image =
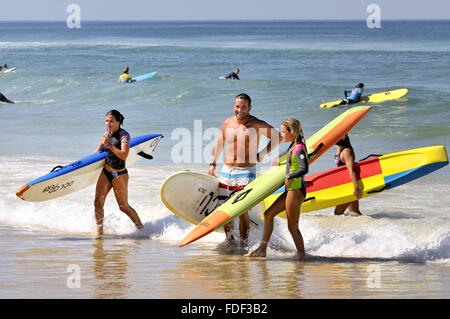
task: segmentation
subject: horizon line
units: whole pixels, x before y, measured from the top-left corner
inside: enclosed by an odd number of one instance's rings
[[[125,19],[81,19],[85,22],[365,22],[367,19],[345,18],[331,18],[297,19],[286,18],[286,19],[281,18],[265,19],[256,18],[254,19],[146,19],[148,20],[140,19],[133,20]],[[391,21],[389,22],[398,21],[450,21],[450,18],[385,18],[381,21]],[[33,19],[19,19],[17,20],[0,20],[0,23],[9,22],[66,22],[66,19],[49,19],[45,20]]]

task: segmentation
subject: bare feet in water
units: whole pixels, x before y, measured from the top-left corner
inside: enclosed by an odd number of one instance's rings
[[[267,244],[269,243],[265,242],[261,242],[258,248],[253,251],[248,253],[243,256],[247,257],[266,257]]]

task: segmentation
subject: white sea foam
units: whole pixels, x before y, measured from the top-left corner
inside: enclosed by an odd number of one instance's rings
[[[44,49],[65,49],[69,48],[80,49],[107,49],[112,46],[117,50],[163,47],[194,48],[215,49],[219,48],[228,49],[290,50],[313,51],[327,51],[331,52],[348,51],[377,51],[381,52],[385,51],[396,52],[450,52],[449,48],[440,44],[431,42],[426,45],[405,42],[401,43],[395,42],[376,42],[369,44],[330,42],[325,47],[322,43],[306,40],[300,43],[293,41],[286,42],[273,39],[267,41],[255,38],[244,38],[240,41],[236,41],[235,37],[231,38],[223,37],[220,43],[213,39],[206,39],[198,40],[190,39],[189,41],[182,39],[135,38],[133,41],[121,39],[104,39],[93,42],[87,41],[9,41],[0,41],[0,49],[31,49],[35,50]]]
[[[400,260],[419,262],[430,262],[447,263],[450,258],[450,237],[449,198],[445,194],[445,186],[439,191],[418,183],[411,183],[360,201],[361,210],[367,215],[362,217],[334,216],[331,208],[302,215],[300,219],[300,229],[304,238],[306,250],[309,255],[327,258],[354,258]],[[95,227],[93,204],[95,189],[94,185],[75,193],[48,202],[27,202],[19,200],[15,195],[15,191],[23,184],[46,173],[50,168],[62,161],[54,158],[30,157],[15,159],[8,157],[0,157],[0,170],[5,173],[0,192],[0,224],[53,231],[60,234],[73,233],[84,236],[93,234]],[[176,166],[137,166],[130,168],[129,201],[139,214],[144,225],[143,235],[156,240],[179,242],[194,226],[174,215],[164,206],[159,195],[160,185],[167,176],[180,169]],[[137,231],[130,219],[120,211],[112,193],[110,193],[105,204],[105,214],[104,229],[106,235],[121,236],[138,236]],[[296,251],[286,225],[285,218],[277,218],[267,258],[283,258],[294,255]],[[220,243],[225,239],[224,234],[219,232],[211,234],[201,239],[198,243]],[[263,228],[252,228],[249,239],[250,246],[254,247],[261,239]],[[430,186],[434,181],[428,180]]]

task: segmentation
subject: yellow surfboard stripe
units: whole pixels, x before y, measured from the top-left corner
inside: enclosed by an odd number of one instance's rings
[[[395,174],[421,166],[425,165],[439,162],[444,161],[448,161],[447,154],[443,146],[432,146],[428,147],[405,151],[386,155],[380,157],[380,163],[384,176],[387,176]]]

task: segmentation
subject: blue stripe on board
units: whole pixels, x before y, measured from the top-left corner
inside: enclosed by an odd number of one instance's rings
[[[384,177],[385,185],[390,184],[390,186],[386,189],[390,189],[404,184],[421,177],[439,169],[447,165],[450,162],[446,161],[445,162],[441,162],[424,165],[419,167],[395,174]]]
[[[130,146],[131,148],[142,143],[157,137],[162,136],[162,134],[146,134],[148,135],[144,135],[132,138],[130,142]]]
[[[230,174],[225,172],[221,172],[220,176],[226,178],[247,178],[245,177],[255,178],[256,176],[256,174],[254,173],[248,173]]]
[[[99,152],[92,154],[77,161],[67,165],[59,170],[49,173],[37,179],[32,181],[26,185],[30,186],[49,179],[63,175],[75,170],[89,165],[104,159],[107,153],[103,151],[104,152]],[[143,135],[131,139],[130,144],[130,148],[157,137],[162,136],[161,134],[146,134],[148,135]]]
[[[284,193],[285,191],[285,187],[283,184],[283,186],[279,188],[279,189],[272,193],[272,195],[275,194]]]

